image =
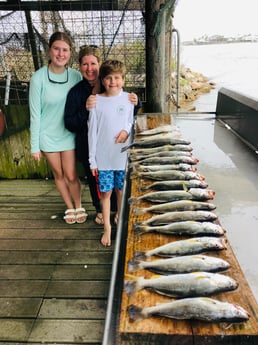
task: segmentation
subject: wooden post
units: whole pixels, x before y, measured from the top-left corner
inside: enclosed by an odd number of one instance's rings
[[[171,27],[171,16],[174,10],[175,0],[153,0],[149,1],[146,1],[146,112],[168,112],[168,107],[167,96],[169,93],[169,88],[170,68],[171,64],[170,57],[170,44],[168,44],[169,38],[171,34],[169,31]]]

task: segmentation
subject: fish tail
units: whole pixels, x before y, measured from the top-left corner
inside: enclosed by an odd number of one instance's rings
[[[133,322],[140,319],[144,318],[144,316],[142,312],[143,309],[137,306],[133,305],[129,305],[127,308],[127,312],[129,316],[129,320],[132,322]]]
[[[126,151],[133,146],[133,143],[132,143],[128,145],[123,147],[121,150],[121,153],[125,151]]]
[[[144,186],[138,185],[137,187],[138,191],[145,191],[149,189],[149,187],[148,186]]]
[[[132,171],[130,175],[130,179],[136,179],[138,176],[138,174],[136,170],[134,171]]]
[[[137,215],[141,215],[145,213],[146,211],[146,209],[144,208],[140,208],[134,207],[132,211],[133,213],[133,214]]]
[[[139,252],[135,252],[135,256],[134,256],[136,260],[142,259],[146,259],[147,257],[145,253],[146,252],[137,251]]]
[[[133,229],[136,235],[137,234],[139,235],[144,233],[145,231],[146,233],[146,226],[140,224],[142,223],[138,222],[137,222],[133,224]]]
[[[136,203],[138,199],[136,198],[138,197],[131,197],[128,199],[128,203],[131,204],[132,204]]]
[[[129,260],[128,263],[128,271],[131,272],[137,271],[141,269],[140,265],[140,261],[138,260]]]
[[[126,292],[126,293],[129,297],[131,295],[140,289],[138,284],[136,280],[125,280],[124,283],[124,288]]]

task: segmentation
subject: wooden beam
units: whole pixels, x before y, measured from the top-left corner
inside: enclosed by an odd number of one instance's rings
[[[110,10],[124,10],[124,1],[114,0],[99,1],[99,0],[88,0],[52,1],[30,1],[10,0],[5,1],[0,1],[0,10],[11,11],[27,10],[34,11],[87,11]],[[142,10],[140,2],[134,2],[133,6],[130,7],[130,10]]]

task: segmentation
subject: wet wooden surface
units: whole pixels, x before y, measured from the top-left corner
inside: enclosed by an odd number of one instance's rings
[[[162,317],[152,317],[142,320],[134,322],[130,322],[127,312],[127,307],[132,304],[142,307],[152,306],[161,303],[174,300],[168,297],[163,296],[146,289],[137,292],[129,297],[124,291],[122,297],[119,331],[120,341],[121,344],[168,344],[193,345],[210,344],[214,345],[223,344],[241,344],[245,345],[258,343],[258,323],[257,316],[258,306],[231,247],[229,242],[227,241],[227,249],[222,251],[209,253],[208,255],[219,257],[229,262],[231,266],[230,269],[222,273],[233,278],[240,284],[236,290],[211,296],[219,300],[238,304],[250,313],[250,320],[239,324],[215,323],[210,323],[198,321],[182,321],[174,320]],[[127,264],[130,259],[134,258],[135,252],[148,250],[169,242],[188,237],[179,237],[162,235],[155,233],[149,233],[141,235],[135,235],[133,228],[133,223],[152,217],[151,212],[136,216],[133,212],[134,205],[130,205],[130,211],[128,229],[127,248],[125,264],[125,274],[124,279],[134,279],[134,277],[141,277],[148,278],[154,275],[153,273],[143,270],[137,272],[129,273]],[[171,123],[171,119],[169,115],[144,115],[138,117],[137,125],[141,128],[154,128],[161,124]],[[131,196],[135,197],[144,194],[139,191],[138,186],[144,183],[148,184],[150,181],[137,178],[132,180]],[[136,207],[145,207],[152,204],[145,202],[139,202]],[[223,237],[227,240],[226,234]]]
[[[52,180],[0,180],[0,330],[0,344],[7,344],[11,343],[20,344],[101,344],[103,335],[107,301],[113,255],[113,246],[109,248],[103,248],[100,243],[102,228],[94,223],[95,212],[90,202],[88,187],[83,182],[83,204],[86,208],[89,215],[87,222],[83,224],[66,225],[62,218],[65,208]]]

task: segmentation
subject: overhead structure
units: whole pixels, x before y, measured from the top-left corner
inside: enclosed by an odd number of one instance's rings
[[[54,1],[0,0],[0,54],[11,76],[11,91],[15,80],[24,94],[24,102],[26,102],[27,90],[20,86],[28,83],[32,73],[46,63],[47,55],[47,44],[50,34],[56,30],[62,30],[68,32],[73,39],[76,52],[72,67],[78,67],[76,57],[80,46],[84,44],[98,44],[102,50],[104,59],[114,57],[124,60],[127,67],[128,75],[126,86],[130,90],[135,90],[143,101],[148,112],[165,112],[169,110],[171,64],[171,43],[172,27],[171,20],[177,0],[115,0],[68,0]],[[4,85],[6,74],[0,67],[0,85]]]

